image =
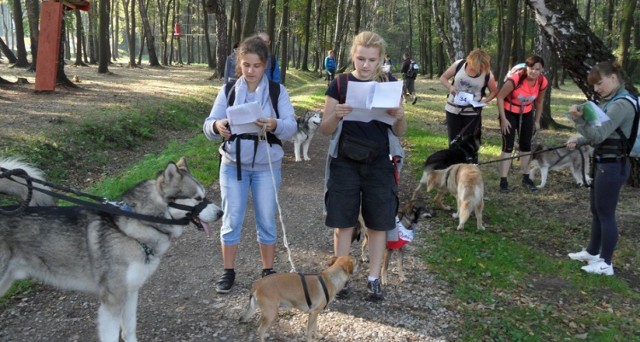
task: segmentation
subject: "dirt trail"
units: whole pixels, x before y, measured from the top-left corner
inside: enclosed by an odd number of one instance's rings
[[[249,210],[246,217],[242,243],[236,268],[237,276],[235,285],[229,294],[222,295],[215,292],[214,285],[220,275],[222,264],[217,235],[208,239],[200,232],[189,226],[170,249],[158,270],[141,290],[138,311],[138,337],[140,341],[244,341],[254,339],[256,324],[238,324],[238,318],[247,302],[250,286],[260,275],[260,260],[254,225],[253,212]],[[333,302],[319,318],[319,332],[323,341],[419,341],[455,339],[454,329],[461,317],[446,307],[448,291],[445,285],[436,281],[435,276],[418,257],[418,249],[424,248],[428,222],[419,224],[417,237],[404,258],[408,281],[399,284],[393,263],[390,279],[391,284],[384,287],[386,298],[382,303],[374,304],[364,301],[368,265],[362,265],[353,282],[354,291],[349,299]],[[332,231],[325,227],[322,207],[324,167],[328,138],[317,134],[310,150],[311,161],[296,163],[293,159],[293,144],[285,143],[286,156],[283,165],[282,187],[279,196],[293,260],[298,272],[316,272],[324,267],[332,254]],[[97,298],[36,285],[32,292],[15,299],[11,306],[0,314],[0,341],[96,341],[96,316],[98,305]],[[281,309],[279,318],[270,331],[270,341],[293,341],[304,340],[307,316],[295,310]],[[275,269],[279,272],[288,272],[290,267],[280,231]],[[215,183],[210,190],[209,197],[219,202],[219,187]],[[403,182],[401,189],[406,195],[414,185]],[[359,248],[354,245],[354,255],[360,255]],[[415,177],[401,176],[409,181]]]

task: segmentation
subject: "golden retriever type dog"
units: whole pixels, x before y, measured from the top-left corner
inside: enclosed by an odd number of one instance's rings
[[[427,193],[435,188],[438,192],[435,198],[435,202],[441,209],[450,210],[450,208],[442,203],[442,199],[445,194],[449,192],[456,197],[457,205],[457,212],[452,216],[459,218],[459,224],[457,229],[461,230],[473,211],[476,217],[478,230],[484,230],[482,219],[482,213],[484,206],[484,185],[480,169],[476,165],[470,164],[455,164],[443,170],[433,170],[419,182],[426,182],[427,186]]]
[[[257,333],[260,341],[264,341],[265,333],[277,316],[279,307],[292,307],[309,313],[307,329],[307,340],[312,342],[313,334],[317,329],[317,320],[319,313],[323,311],[334,298],[337,292],[343,288],[352,275],[357,269],[357,260],[352,256],[344,256],[332,259],[330,267],[317,274],[279,273],[269,275],[255,282],[252,287],[249,304],[240,319],[241,322],[248,322],[259,306],[261,313],[260,322]]]

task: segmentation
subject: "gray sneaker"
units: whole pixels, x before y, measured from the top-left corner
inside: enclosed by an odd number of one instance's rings
[[[365,299],[368,301],[372,302],[376,302],[380,301],[384,299],[383,293],[382,292],[380,279],[377,279],[373,281],[368,281],[367,286],[368,291],[369,293]]]

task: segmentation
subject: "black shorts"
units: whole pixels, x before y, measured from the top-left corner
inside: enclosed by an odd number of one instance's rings
[[[356,225],[361,208],[366,228],[381,231],[387,231],[395,228],[395,219],[398,208],[398,200],[397,195],[398,189],[395,179],[395,167],[386,155],[382,155],[373,162],[368,164],[360,163],[339,157],[331,159],[330,170],[330,175],[325,196],[325,205],[328,212],[324,223],[330,228],[350,228]]]

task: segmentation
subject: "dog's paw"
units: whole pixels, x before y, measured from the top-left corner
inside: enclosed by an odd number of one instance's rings
[[[304,159],[305,161],[309,161],[312,160],[308,157],[305,157]]]
[[[452,212],[452,217],[454,218],[458,218],[459,216],[458,212],[454,212],[453,214]]]

